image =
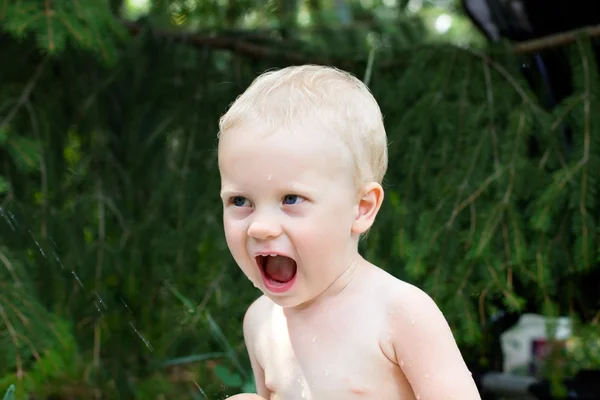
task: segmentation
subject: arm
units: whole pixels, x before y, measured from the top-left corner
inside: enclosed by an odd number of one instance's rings
[[[455,400],[481,400],[480,395],[471,374],[464,361],[447,322],[438,307],[430,297],[419,289],[411,285],[407,285],[399,291],[398,297],[395,301],[395,311],[391,316],[392,342],[397,362],[408,380],[417,398],[421,400],[437,399]]]
[[[262,298],[258,298],[248,309],[245,314],[243,322],[243,328],[244,338],[253,373],[257,394],[266,399],[270,399],[270,393],[265,384],[265,378],[264,371],[257,358],[255,352],[255,336],[259,324],[261,312],[264,316],[264,310],[260,310],[261,306],[260,303]]]

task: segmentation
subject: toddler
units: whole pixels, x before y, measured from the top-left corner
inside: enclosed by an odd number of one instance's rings
[[[232,400],[342,400],[361,399],[384,400],[473,400],[481,398],[444,317],[432,299],[419,289],[390,275],[363,258],[358,251],[359,238],[372,226],[384,198],[382,183],[387,167],[387,142],[382,115],[377,102],[363,83],[350,74],[331,67],[304,65],[264,73],[236,100],[220,121],[218,153],[226,241],[234,259],[248,278],[264,294],[248,307],[243,323],[243,331],[258,394],[238,394]]]

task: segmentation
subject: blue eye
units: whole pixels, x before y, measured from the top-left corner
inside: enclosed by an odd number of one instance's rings
[[[232,204],[237,207],[243,207],[247,205],[248,201],[245,197],[241,196],[235,196],[230,199],[231,204]]]
[[[302,197],[297,195],[285,195],[283,199],[283,203],[286,205],[291,205],[299,203],[301,200],[302,202]]]

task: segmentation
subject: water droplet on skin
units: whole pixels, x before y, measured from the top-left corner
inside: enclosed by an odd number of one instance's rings
[[[314,337],[313,335],[312,339],[312,343],[316,343],[316,339],[317,340],[315,335]]]
[[[402,368],[405,364],[404,360],[400,360],[400,365]]]
[[[272,174],[269,174],[268,178],[267,179],[269,182],[272,178]]]

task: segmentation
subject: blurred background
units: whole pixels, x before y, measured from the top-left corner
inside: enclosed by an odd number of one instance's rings
[[[361,246],[362,254],[395,276],[420,286],[434,298],[447,317],[484,398],[538,398],[600,399],[596,388],[600,366],[600,202],[600,82],[597,65],[600,12],[592,1],[508,0],[0,0],[0,397],[20,399],[219,399],[254,387],[242,335],[244,309],[260,294],[246,279],[229,256],[222,231],[216,151],[217,119],[256,76],[268,69],[307,63],[334,65],[354,73],[367,83],[382,106],[389,137],[390,166],[385,185],[387,198],[373,230]]]

